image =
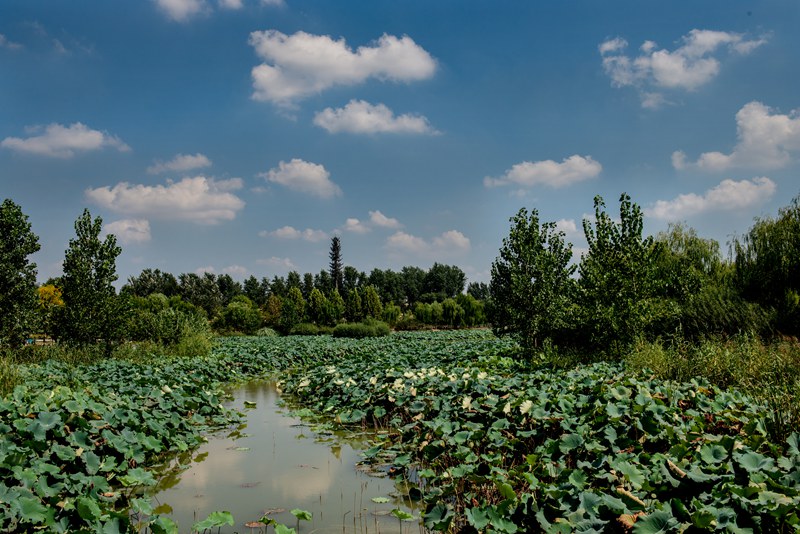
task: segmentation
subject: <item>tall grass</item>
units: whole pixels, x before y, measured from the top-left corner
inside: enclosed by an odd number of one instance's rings
[[[706,340],[692,343],[674,342],[668,345],[658,342],[640,342],[626,355],[626,364],[633,370],[649,370],[659,377],[683,381],[700,376],[721,387],[737,387],[765,406],[772,436],[777,441],[783,441],[800,426],[800,344],[791,341],[763,342],[758,337],[740,336],[729,340]]]
[[[5,349],[0,349],[0,397],[4,396],[12,391],[19,381],[19,375],[12,351]]]

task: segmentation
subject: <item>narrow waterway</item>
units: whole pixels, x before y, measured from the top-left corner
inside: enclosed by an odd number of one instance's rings
[[[234,389],[230,406],[246,413],[246,423],[240,430],[209,436],[209,442],[193,453],[189,469],[162,480],[155,497],[161,511],[170,511],[169,516],[178,523],[181,532],[188,532],[194,522],[204,519],[213,511],[230,511],[237,524],[221,532],[251,532],[245,525],[266,515],[290,527],[297,527],[297,521],[290,511],[295,508],[313,513],[312,521],[300,523],[300,533],[399,533],[419,533],[420,528],[416,521],[401,522],[390,512],[396,508],[419,516],[410,501],[404,499],[393,481],[380,471],[369,473],[357,468],[361,450],[367,446],[367,435],[347,437],[309,426],[280,405],[280,395],[272,382],[253,382]]]

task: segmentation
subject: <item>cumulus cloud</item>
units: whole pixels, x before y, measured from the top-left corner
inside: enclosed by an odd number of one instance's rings
[[[133,185],[126,182],[121,182],[112,187],[107,186],[86,190],[86,198],[98,205],[119,213],[167,219],[184,220],[200,224],[216,224],[224,220],[232,220],[245,205],[244,201],[231,192],[241,188],[243,184],[241,179],[217,180],[200,176],[191,178],[187,177],[177,182],[168,181],[166,185]]]
[[[11,50],[15,50],[23,48],[21,44],[14,42],[10,41],[4,34],[0,34],[0,48],[6,48]]]
[[[268,181],[279,184],[296,191],[311,194],[323,198],[328,198],[341,195],[341,190],[335,183],[330,180],[330,174],[323,165],[307,162],[301,159],[293,159],[289,162],[280,161],[279,166],[259,175]]]
[[[370,221],[375,225],[380,227],[394,229],[402,227],[402,224],[395,218],[391,218],[386,216],[378,210],[373,211],[369,211]]]
[[[123,152],[131,151],[129,147],[117,137],[106,132],[90,129],[79,121],[68,126],[52,123],[43,128],[35,127],[28,128],[29,133],[40,133],[26,138],[10,137],[5,138],[0,144],[4,148],[36,155],[66,159],[74,156],[76,152],[86,152],[111,147]]]
[[[222,272],[238,278],[243,278],[247,275],[249,271],[244,267],[239,265],[234,264],[229,266],[225,267]]]
[[[346,231],[359,234],[364,234],[369,232],[371,229],[358,219],[356,218],[347,218],[345,224],[343,228]]]
[[[715,187],[700,195],[694,193],[682,194],[671,200],[659,200],[651,207],[646,210],[647,214],[659,219],[675,221],[690,216],[712,211],[735,210],[745,208],[762,203],[774,195],[777,185],[767,177],[758,177],[751,180],[736,181],[728,179],[722,181]]]
[[[271,102],[283,106],[292,106],[295,101],[337,85],[349,86],[361,83],[370,78],[399,82],[408,82],[427,79],[433,76],[437,64],[429,53],[407,36],[398,37],[386,34],[370,45],[352,50],[343,39],[336,40],[327,35],[315,35],[300,31],[290,36],[275,30],[251,32],[249,42],[263,62],[251,70],[254,91],[252,96],[255,100]]]
[[[737,143],[730,155],[719,152],[708,152],[701,154],[696,162],[689,162],[684,152],[678,150],[672,154],[672,164],[677,169],[697,168],[707,171],[722,171],[732,168],[744,167],[764,170],[782,168],[791,162],[792,154],[800,151],[800,110],[795,110],[787,114],[779,114],[760,102],[753,101],[741,108],[736,114],[737,132]]]
[[[577,225],[575,219],[560,219],[555,223],[557,231],[562,231],[565,235],[569,236],[576,235],[578,231]]]
[[[416,134],[434,134],[438,133],[423,115],[406,114],[395,116],[393,111],[384,104],[373,105],[366,101],[353,99],[343,108],[328,108],[316,114],[313,120],[314,124],[332,133],[344,132],[362,134],[389,133]]]
[[[590,156],[573,155],[559,163],[551,160],[532,162],[526,161],[514,165],[503,175],[496,178],[486,176],[483,184],[487,187],[495,187],[509,185],[528,187],[543,185],[554,188],[559,188],[596,177],[602,171],[602,166]]]
[[[460,255],[469,251],[471,247],[471,242],[464,234],[456,230],[449,230],[429,240],[401,231],[396,232],[387,239],[386,247],[393,256],[401,257],[414,256],[424,258],[435,258]]]
[[[148,220],[144,219],[124,219],[105,224],[103,230],[104,235],[114,234],[120,242],[124,244],[141,243],[147,242],[151,240],[150,224]]]
[[[273,231],[263,231],[258,233],[262,237],[276,237],[281,239],[294,240],[300,239],[311,242],[320,242],[328,237],[327,233],[321,230],[317,230],[309,228],[302,230],[287,225]]]
[[[296,265],[292,261],[290,258],[284,258],[273,256],[272,257],[263,259],[257,259],[256,262],[257,264],[267,266],[273,268],[287,270],[295,269]]]
[[[208,6],[205,0],[154,0],[159,9],[167,15],[171,19],[178,22],[183,22],[194,16],[208,11]]]
[[[200,152],[193,155],[177,154],[174,158],[167,162],[157,161],[146,170],[150,174],[157,174],[167,172],[184,172],[195,169],[208,167],[212,165],[211,160]]]
[[[666,102],[663,96],[659,93],[648,90],[648,88],[694,90],[708,83],[718,75],[721,63],[717,56],[726,50],[733,55],[746,55],[767,42],[766,36],[756,39],[748,39],[742,34],[730,32],[694,29],[681,38],[681,45],[672,51],[660,48],[654,41],[645,41],[640,47],[638,56],[634,57],[625,54],[628,42],[619,37],[607,40],[598,46],[605,72],[609,76],[614,87],[632,86],[639,89],[643,107],[658,107]]]
[[[196,269],[195,269],[194,273],[202,277],[205,273],[214,274],[216,270],[213,266],[203,266]]]

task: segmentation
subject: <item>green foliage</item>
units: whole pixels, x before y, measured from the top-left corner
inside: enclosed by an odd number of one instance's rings
[[[654,251],[655,270],[654,274],[657,293],[662,297],[674,299],[683,302],[710,284],[720,284],[723,270],[718,244],[715,240],[699,238],[694,229],[681,224],[671,223],[667,231],[657,234],[654,243],[658,249]]]
[[[303,321],[305,317],[306,303],[298,286],[292,286],[289,290],[286,298],[282,300],[278,325],[280,329],[283,333],[288,333],[298,324]]]
[[[490,319],[496,335],[512,335],[529,354],[545,340],[555,338],[569,326],[571,301],[574,293],[574,282],[571,276],[576,267],[568,265],[572,257],[571,244],[565,243],[563,233],[556,230],[555,223],[540,223],[537,210],[532,210],[530,214],[523,208],[511,219],[512,227],[508,237],[504,239],[499,256],[492,265],[492,276],[489,289],[494,305]]]
[[[789,206],[781,209],[777,218],[758,219],[746,235],[734,240],[733,247],[735,253],[736,281],[743,296],[747,299],[776,310],[776,328],[783,333],[796,336],[800,334],[800,264],[800,196],[793,199]]]
[[[156,293],[164,294],[169,297],[177,295],[179,291],[178,282],[174,275],[162,272],[158,269],[153,269],[147,268],[142,271],[139,276],[131,276],[119,293],[133,296],[144,297]]]
[[[381,320],[385,322],[391,326],[395,325],[400,318],[402,313],[400,307],[394,304],[390,303],[383,307],[382,315],[381,316]]]
[[[329,256],[330,261],[329,268],[329,272],[332,283],[332,288],[338,291],[343,289],[344,285],[344,281],[343,266],[341,250],[341,241],[338,236],[334,236],[331,241]]]
[[[443,323],[449,326],[457,328],[465,325],[465,313],[463,308],[457,303],[455,299],[449,298],[441,302],[442,308],[442,319]]]
[[[463,292],[466,282],[466,276],[464,272],[456,266],[434,263],[432,267],[429,269],[424,278],[422,292],[442,295],[442,299],[447,298],[454,298],[459,294]]]
[[[634,370],[648,370],[660,378],[684,381],[700,376],[721,387],[742,389],[755,399],[769,408],[766,412],[767,428],[775,441],[783,441],[800,425],[800,346],[790,342],[776,342],[765,344],[756,337],[743,335],[724,340],[704,339],[694,343],[679,342],[666,345],[660,342],[639,342],[625,357],[626,366]]]
[[[333,324],[335,324],[342,320],[345,315],[345,303],[338,290],[334,289],[329,296],[329,301],[331,309],[331,317],[333,321]]]
[[[262,326],[263,320],[261,313],[251,300],[244,295],[240,295],[235,297],[222,311],[214,322],[214,326],[218,331],[227,332],[237,332],[252,335]]]
[[[374,286],[370,285],[363,289],[362,302],[362,309],[364,317],[377,319],[377,318],[381,317],[383,307],[379,296]]]
[[[369,319],[362,322],[356,323],[344,323],[336,325],[332,332],[333,337],[338,338],[362,338],[387,336],[391,333],[388,324],[378,321]]]
[[[388,433],[366,452],[366,457],[379,464],[415,465],[424,487],[425,521],[428,528],[490,530],[495,532],[582,531],[708,531],[720,525],[731,530],[790,531],[800,519],[800,478],[800,437],[792,432],[785,441],[770,442],[764,408],[736,390],[724,391],[698,378],[681,383],[651,378],[650,373],[627,372],[620,364],[602,363],[558,371],[547,368],[526,370],[503,356],[498,341],[481,338],[482,332],[394,335],[381,346],[341,351],[284,378],[281,388],[319,413],[334,413],[342,425],[386,425]],[[306,354],[322,354],[318,348],[308,346]]]
[[[214,319],[223,306],[223,296],[214,274],[206,272],[201,276],[195,273],[184,273],[179,276],[179,294],[183,300],[190,303],[199,308],[203,309],[209,319]]]
[[[319,324],[335,324],[335,321],[333,317],[333,312],[331,308],[331,304],[319,289],[313,287],[308,299],[308,309],[307,314],[308,318],[312,323]]]
[[[319,335],[320,331],[319,327],[315,324],[309,323],[299,323],[293,327],[289,333],[290,335],[307,336],[312,336]]]
[[[358,322],[364,318],[362,303],[362,301],[359,290],[354,288],[349,291],[346,300],[344,316],[347,321],[352,322]]]
[[[476,298],[470,293],[457,295],[456,301],[462,309],[464,314],[463,319],[464,326],[472,327],[478,326],[486,324],[487,320],[485,310],[484,303]]]
[[[16,347],[22,344],[27,336],[32,331],[37,306],[36,293],[36,264],[29,261],[28,257],[40,249],[38,238],[32,231],[28,219],[19,206],[9,199],[5,199],[0,207],[0,346]]]
[[[261,337],[275,337],[279,336],[278,332],[271,328],[265,327],[264,327],[256,331],[255,335]]]
[[[64,306],[58,320],[57,337],[70,344],[85,345],[100,341],[106,345],[106,354],[110,354],[112,345],[122,340],[125,334],[126,316],[128,312],[127,301],[118,297],[112,284],[116,279],[116,259],[121,252],[114,235],[109,233],[101,242],[102,220],[99,216],[93,220],[89,211],[85,210],[75,223],[76,237],[70,240],[63,264],[63,274],[61,285]]]
[[[646,300],[656,295],[656,281],[655,277],[657,248],[652,237],[642,238],[643,215],[640,207],[631,201],[629,196],[623,193],[620,198],[619,222],[614,221],[605,210],[605,205],[601,197],[597,196],[594,201],[595,217],[594,226],[588,219],[584,219],[583,224],[589,251],[583,257],[579,267],[579,301],[581,308],[581,327],[586,329],[591,345],[611,354],[619,355],[643,333],[648,322]]]

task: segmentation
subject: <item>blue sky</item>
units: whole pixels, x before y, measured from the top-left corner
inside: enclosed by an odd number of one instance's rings
[[[558,221],[579,254],[585,246],[580,221],[591,213],[593,196],[601,194],[612,212],[623,190],[645,209],[645,231],[655,233],[680,220],[722,244],[748,229],[755,217],[773,215],[800,192],[800,4],[795,1],[575,2],[431,1],[310,2],[295,0],[144,0],[134,2],[3,0],[0,9],[0,193],[23,206],[43,247],[35,256],[41,280],[58,274],[74,221],[86,206],[124,246],[117,267],[122,281],[148,267],[175,273],[208,271],[231,274],[238,279],[326,270],[330,236],[341,235],[344,263],[368,272],[373,268],[429,267],[435,261],[461,266],[472,281],[488,281],[490,266],[518,208],[538,209],[542,220]]]

